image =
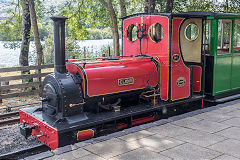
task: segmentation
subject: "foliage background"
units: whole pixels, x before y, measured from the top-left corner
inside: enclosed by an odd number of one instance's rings
[[[90,0],[34,0],[37,15],[40,38],[44,45],[44,55],[45,63],[52,62],[53,44],[53,31],[52,22],[49,17],[53,15],[62,15],[68,17],[69,19],[66,23],[67,28],[66,32],[67,36],[66,46],[67,50],[67,57],[74,57],[79,58],[83,56],[83,54],[80,48],[75,41],[77,40],[94,39],[112,39],[112,34],[110,26],[110,17],[106,8],[101,4],[99,0],[94,1]],[[2,0],[0,3],[0,7],[2,6],[0,13],[0,41],[9,41],[12,43],[7,43],[6,47],[11,48],[15,48],[19,47],[19,43],[16,43],[21,40],[21,22],[22,20],[21,15],[22,13],[20,5],[20,0]],[[173,12],[200,11],[223,12],[227,12],[240,13],[240,0],[199,0],[174,0],[173,8]],[[144,6],[145,4],[143,0],[125,0],[127,15],[144,12]],[[156,0],[156,9],[160,12],[165,12],[166,0]],[[113,5],[118,18],[120,17],[120,8],[118,0],[112,0]],[[118,20],[119,31],[120,31],[121,23],[119,19]],[[33,40],[33,35],[31,32],[31,40]],[[99,55],[103,53],[103,51],[99,51]],[[102,50],[108,50],[106,48]]]

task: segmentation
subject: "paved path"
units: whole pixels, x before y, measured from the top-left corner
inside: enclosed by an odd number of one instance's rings
[[[100,137],[61,148],[54,151],[55,155],[54,156],[49,152],[26,158],[31,160],[49,156],[46,160],[61,160],[59,159],[70,160],[74,159],[81,160],[168,160],[172,159],[177,160],[183,160],[187,159],[192,160],[240,160],[240,100],[226,103],[214,107],[196,111],[182,115],[170,118],[166,120],[162,120],[147,124],[128,129],[106,136]]]

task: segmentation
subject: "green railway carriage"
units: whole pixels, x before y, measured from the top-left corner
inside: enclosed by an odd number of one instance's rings
[[[224,13],[209,13],[205,25],[205,35],[203,41],[203,51],[205,51],[206,57],[206,68],[205,77],[206,75],[205,84],[205,91],[207,96],[211,98],[218,99],[227,95],[233,99],[233,95],[237,98],[237,97],[240,92],[240,14]]]

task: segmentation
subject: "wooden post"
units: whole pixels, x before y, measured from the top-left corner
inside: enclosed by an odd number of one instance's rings
[[[22,84],[26,83],[33,82],[33,78],[28,78],[30,79],[22,79]],[[21,70],[21,75],[30,75],[31,74],[30,70],[23,70],[22,72]],[[24,89],[27,90],[27,88]]]
[[[0,105],[2,103],[2,99],[0,97]],[[2,92],[0,89],[0,95],[1,97],[1,92]],[[0,88],[1,86],[1,80],[0,82]]]
[[[40,90],[42,86],[41,86],[41,77],[35,79],[36,80],[36,82],[39,82],[39,86],[38,86],[39,88],[38,89]],[[41,69],[37,69],[35,70],[35,74],[41,74]],[[37,89],[33,87],[32,89]],[[40,96],[42,96],[39,94]],[[33,81],[34,82],[34,80]],[[40,92],[41,93],[41,92]]]
[[[9,81],[0,81],[0,87],[3,86],[8,86],[9,85]],[[9,91],[10,90],[6,90],[3,92],[4,91],[0,91],[0,95],[4,93],[5,91],[5,93]],[[2,103],[2,99],[0,99],[0,103]]]
[[[86,47],[84,45],[84,52],[83,50],[84,58],[85,60],[86,56]]]
[[[108,55],[110,58],[111,54],[110,45],[109,47],[108,45]]]

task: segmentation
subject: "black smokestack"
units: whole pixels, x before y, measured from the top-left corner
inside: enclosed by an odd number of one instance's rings
[[[50,18],[53,20],[54,24],[54,66],[55,72],[64,73],[66,73],[65,53],[65,22],[67,19],[66,17],[60,16],[54,16]]]

